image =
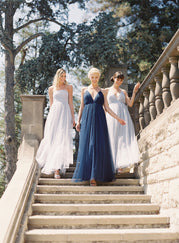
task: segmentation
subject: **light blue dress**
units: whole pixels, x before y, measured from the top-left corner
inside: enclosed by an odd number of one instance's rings
[[[130,167],[131,166],[139,161],[139,155],[140,155],[137,142],[135,135],[135,132],[132,120],[128,110],[128,106],[125,103],[125,95],[123,91],[122,90],[115,95],[111,89],[109,89],[108,93],[107,98],[109,105],[110,108],[122,119],[126,122],[126,125],[122,125],[115,119],[108,114],[106,114],[107,121],[109,134],[112,153],[115,169],[122,168]]]
[[[50,174],[54,172],[59,169],[60,169],[63,174],[68,166],[73,163],[73,142],[72,131],[73,133],[72,119],[70,107],[68,101],[68,90],[54,90],[53,95],[53,103],[51,107],[46,121],[44,133],[44,137],[41,142],[36,155],[36,160],[42,169],[41,173]]]

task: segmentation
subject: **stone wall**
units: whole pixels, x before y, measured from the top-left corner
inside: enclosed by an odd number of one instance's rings
[[[152,196],[152,202],[161,205],[161,214],[169,216],[171,220],[171,225],[173,229],[179,230],[179,99],[178,99],[172,103],[171,106],[164,110],[162,114],[158,115],[155,120],[151,121],[149,125],[145,129],[141,131],[139,141],[138,139],[139,146],[141,153],[141,161],[137,170],[136,171],[141,183],[144,187],[145,193],[146,193]]]

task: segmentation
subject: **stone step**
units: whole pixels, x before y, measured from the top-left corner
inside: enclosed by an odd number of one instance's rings
[[[48,193],[53,194],[53,193],[58,194],[67,194],[65,193],[72,194],[82,194],[86,193],[95,194],[93,193],[100,194],[104,194],[102,193],[109,194],[143,194],[144,192],[142,187],[140,186],[107,186],[109,187],[101,186],[94,187],[90,186],[84,186],[86,187],[80,186],[70,186],[52,185],[38,185],[37,188],[36,192],[40,194]]]
[[[104,228],[109,229],[116,228],[114,229],[129,228],[165,228],[169,227],[169,218],[160,216],[158,215],[142,215],[144,216],[138,215],[133,216],[129,215],[125,216],[115,215],[107,215],[79,216],[52,216],[36,215],[34,216],[30,216],[29,218],[28,225],[28,229],[35,229],[46,228],[51,229],[55,228],[56,229],[92,229]]]
[[[75,166],[71,166],[65,170],[67,171],[65,172],[74,172],[75,170]]]
[[[123,173],[119,174],[116,174],[115,177],[116,179],[123,178],[133,178],[133,179],[135,178],[135,174],[133,173]],[[67,171],[66,173],[61,175],[61,178],[72,178],[73,174],[74,173],[70,171],[70,172]],[[52,178],[54,177],[53,174],[48,175],[41,173],[40,177],[43,178]]]
[[[150,242],[155,243],[177,243],[179,238],[179,234],[177,232],[173,232],[168,229],[84,229],[86,230],[80,229],[35,229],[25,232],[25,243],[39,242],[43,243],[48,242],[48,243],[67,242],[79,242],[83,243],[88,242],[88,243],[97,242],[106,242],[113,243],[121,242],[126,243],[130,242],[140,243],[144,242],[146,243]]]
[[[87,186],[89,185],[89,181],[85,181],[76,183],[74,182],[70,179],[63,179],[45,178],[39,178],[38,184],[41,185],[69,185],[78,186],[80,185]],[[100,183],[100,185],[109,186],[134,186],[139,185],[139,180],[137,179],[116,179],[115,181],[103,183]]]
[[[105,215],[144,215],[159,214],[159,210],[160,210],[159,206],[154,204],[101,204],[51,204],[47,204],[36,203],[32,204],[32,209],[33,215],[37,214],[44,215]]]
[[[75,169],[76,165],[76,162],[74,162],[74,163],[69,165],[69,167],[74,167]]]
[[[135,194],[137,195],[130,194],[122,195],[114,194],[116,195],[110,194],[59,194],[39,194],[35,193],[34,196],[35,202],[42,203],[93,203],[103,203],[101,204],[108,203],[149,203],[151,199],[151,196],[149,195],[143,195]]]
[[[74,166],[76,165],[71,165],[70,167],[66,169],[66,172],[74,172],[76,167]],[[130,169],[126,169],[125,173],[129,173],[130,171]],[[123,171],[123,173],[124,173],[124,172]]]

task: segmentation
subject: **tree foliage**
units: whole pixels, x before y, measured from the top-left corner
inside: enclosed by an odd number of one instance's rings
[[[80,66],[86,67],[93,66],[100,68],[102,72],[108,67],[114,64],[118,63],[119,56],[119,52],[117,36],[117,24],[116,19],[113,18],[112,13],[100,13],[96,18],[89,23],[84,23],[77,25],[73,24],[63,27],[56,33],[47,35],[42,38],[42,44],[39,50],[39,57],[26,61],[17,71],[16,78],[20,84],[22,92],[26,90],[29,92],[32,87],[32,83],[34,83],[34,93],[40,94],[44,92],[51,83],[54,74],[58,68],[63,67],[72,68],[76,67],[78,71]]]
[[[162,0],[132,0],[126,1],[118,0],[120,1],[112,0],[95,0],[96,4],[92,1],[92,6],[96,6],[98,7],[92,7],[93,11],[103,11],[107,12],[111,11],[115,12],[113,16],[117,19],[119,19],[118,24],[119,44],[120,60],[128,65],[129,74],[133,80],[137,79],[141,81],[156,61],[178,28],[179,19],[178,14],[179,7],[178,0],[168,0],[170,1]]]
[[[15,115],[14,92],[15,82],[14,78],[15,64],[15,59],[18,54],[29,43],[33,40],[46,34],[44,30],[48,28],[49,22],[57,24],[60,28],[66,26],[68,21],[68,8],[70,4],[77,3],[82,7],[84,7],[85,0],[5,0],[1,0],[0,5],[0,39],[1,49],[5,54],[5,100],[4,106],[5,108],[5,145],[4,145],[6,157],[6,173],[7,181],[11,181],[10,180],[16,168],[17,152],[16,130],[15,125]],[[38,30],[38,32],[31,33],[21,42],[17,44],[15,37],[25,28],[29,26],[39,22],[43,22],[43,27]],[[33,65],[35,69],[36,62],[35,59]],[[36,88],[35,83],[33,88]],[[38,71],[38,65],[37,67],[37,73]]]
[[[79,52],[83,55],[84,61],[85,62],[89,65],[89,64],[100,68],[101,69],[105,69],[107,66],[118,63],[118,59],[117,34],[117,22],[115,18],[113,18],[112,13],[108,13],[102,12],[104,13],[99,13],[99,14],[90,24],[85,26],[86,27],[84,31],[79,35],[78,40],[78,46]]]

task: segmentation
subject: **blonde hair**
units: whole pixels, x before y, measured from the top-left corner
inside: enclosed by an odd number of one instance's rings
[[[97,73],[97,75],[98,73],[100,77],[101,73],[100,73],[99,69],[95,68],[91,68],[88,73],[88,78],[90,78],[91,74]]]
[[[53,85],[55,89],[59,87],[59,79],[62,75],[62,74],[67,72],[62,68],[61,68],[57,70],[53,80]],[[65,84],[67,84],[66,80],[65,79]]]

